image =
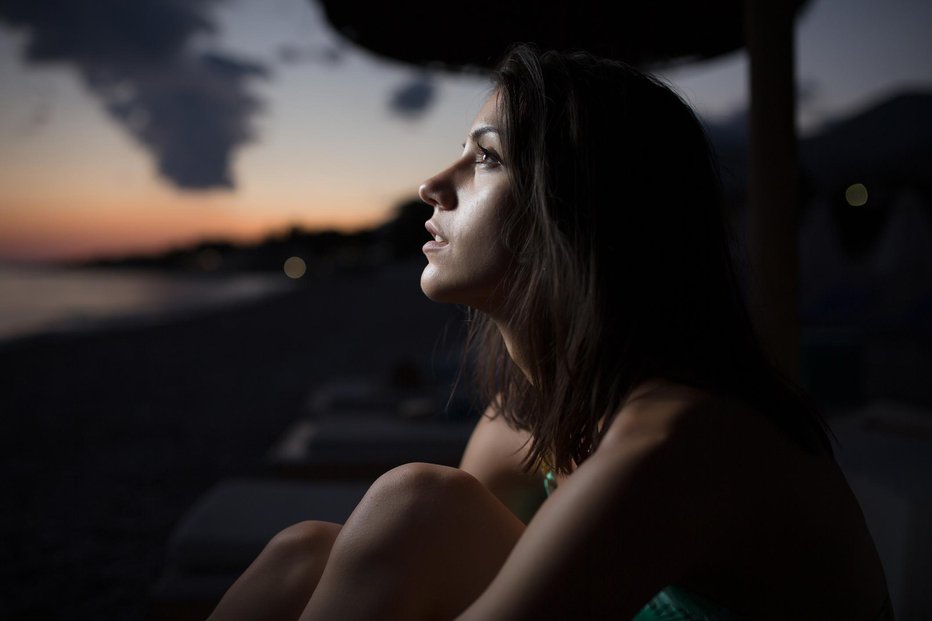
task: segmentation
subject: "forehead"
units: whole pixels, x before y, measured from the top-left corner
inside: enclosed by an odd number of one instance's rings
[[[495,128],[501,132],[501,127],[499,105],[499,96],[498,91],[494,91],[485,101],[478,112],[472,125],[472,129],[482,126],[490,126]]]

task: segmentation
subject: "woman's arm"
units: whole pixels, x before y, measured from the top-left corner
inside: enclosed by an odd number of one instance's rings
[[[477,479],[525,524],[530,520],[546,497],[543,485],[543,475],[539,472],[526,473],[522,465],[528,450],[530,438],[528,433],[510,428],[502,416],[494,416],[494,410],[491,406],[480,419],[469,441],[460,464],[460,469],[466,471]]]
[[[598,450],[575,471],[543,505],[488,588],[460,617],[460,621],[509,619],[631,618],[657,591],[684,578],[719,557],[729,530],[740,526],[721,519],[722,506],[735,507],[734,485],[727,485],[729,464],[702,437],[708,429],[703,404],[654,404],[619,413]]]

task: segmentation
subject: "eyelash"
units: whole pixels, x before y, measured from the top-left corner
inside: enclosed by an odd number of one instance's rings
[[[476,147],[479,152],[476,158],[476,164],[491,165],[499,165],[501,162],[492,151],[477,144]],[[465,142],[462,146],[465,148]]]

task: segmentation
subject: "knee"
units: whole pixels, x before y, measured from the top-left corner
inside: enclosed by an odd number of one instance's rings
[[[340,531],[340,525],[325,522],[305,521],[290,526],[281,531],[271,539],[256,559],[228,591],[212,615],[210,619],[298,618],[317,584],[327,562],[333,543]]]
[[[358,521],[370,524],[377,522],[379,532],[397,541],[405,539],[404,534],[410,534],[419,537],[427,534],[430,530],[450,523],[470,497],[482,492],[482,483],[467,473],[455,468],[423,463],[409,463],[390,470],[374,482],[353,515]],[[347,526],[357,520],[351,519]]]
[[[425,463],[410,463],[392,469],[377,479],[370,489],[369,495],[382,503],[386,502],[409,511],[436,510],[449,505],[447,501],[456,502],[480,490],[482,486],[472,475],[456,468]]]
[[[365,591],[369,603],[388,618],[452,618],[468,605],[495,574],[520,534],[523,525],[495,500],[476,478],[458,469],[422,463],[410,463],[387,472],[375,482],[347,522],[332,555],[328,571],[333,580],[343,580],[328,593],[345,592],[349,587]],[[437,597],[424,598],[425,589]],[[463,581],[451,580],[450,576],[463,576]],[[386,614],[386,606],[391,606],[392,614]],[[425,607],[432,608],[429,615],[424,612]]]
[[[479,483],[474,477],[466,472],[457,468],[429,463],[413,462],[396,467],[388,471],[376,480],[374,487],[388,487],[395,491],[415,490],[452,491],[470,486],[473,483]]]
[[[311,562],[328,556],[333,543],[340,531],[340,525],[321,521],[302,521],[286,528],[275,535],[266,546],[262,554],[286,563]]]

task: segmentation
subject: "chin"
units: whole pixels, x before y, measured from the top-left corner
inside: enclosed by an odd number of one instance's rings
[[[428,265],[422,273],[420,281],[421,290],[427,298],[435,302],[442,303],[461,303],[456,299],[455,290],[451,291],[449,287],[440,282],[437,274],[432,270],[432,266]]]
[[[433,265],[428,264],[422,272],[420,283],[421,289],[425,296],[434,302],[469,306],[479,311],[488,312],[494,307],[492,293],[495,289],[494,285],[490,286],[482,279],[472,277],[455,279],[449,278],[442,278],[444,274]]]
[[[442,274],[435,266],[428,264],[422,273],[420,281],[421,289],[425,296],[434,302],[452,304],[461,304],[470,305],[470,300],[463,287],[449,281],[449,279],[444,279]]]

